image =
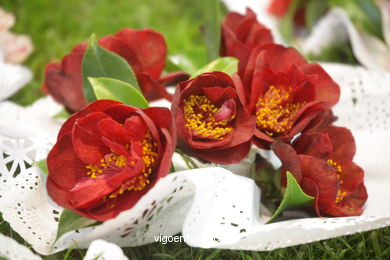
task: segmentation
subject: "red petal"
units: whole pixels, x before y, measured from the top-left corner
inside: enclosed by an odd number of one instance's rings
[[[108,116],[102,113],[94,113],[80,119],[73,127],[72,138],[74,150],[77,155],[81,160],[87,164],[98,165],[100,161],[106,154],[110,153],[110,149],[101,141],[101,137],[96,127],[97,121],[95,121],[93,126],[93,121],[96,120],[107,118]]]
[[[271,148],[272,150],[281,161],[283,166],[283,169],[288,171],[292,173],[298,183],[300,183],[302,178],[302,170],[300,160],[296,152],[290,145],[278,140],[276,140],[276,141],[272,143]],[[282,180],[282,184],[285,186],[286,185],[286,181],[285,176]]]
[[[333,152],[329,159],[335,160],[338,164],[342,164],[345,162],[350,162],[352,161],[356,151],[356,147],[354,139],[352,133],[349,129],[342,127],[330,126],[323,131],[328,134],[333,146]]]
[[[77,120],[91,113],[99,111],[103,111],[105,109],[109,107],[120,103],[116,101],[110,100],[97,100],[89,105],[81,111],[74,114],[70,117],[67,120],[63,125],[58,135],[58,139],[59,139],[65,134],[71,131],[72,131],[73,126],[76,121]]]
[[[154,79],[149,75],[145,73],[137,73],[137,78],[141,88],[143,94],[147,100],[152,101],[163,98],[168,100],[169,101],[173,100],[172,99],[172,95],[167,92],[166,88],[157,81]]]
[[[311,179],[317,185],[318,189],[318,205],[321,212],[326,212],[328,208],[332,207],[335,201],[337,193],[339,182],[337,175],[334,171],[328,164],[326,161],[310,156],[303,155],[299,155],[300,160],[302,169],[302,179],[307,178]],[[301,185],[302,189],[309,194],[308,186]]]
[[[298,154],[310,155],[314,157],[319,158],[325,161],[329,159],[332,152],[332,144],[330,140],[328,135],[326,134],[316,132],[314,133],[306,133],[301,135],[294,141],[292,145]]]
[[[141,30],[139,31],[131,29],[125,28],[118,32],[115,36],[122,40],[128,47],[136,56],[135,59],[129,60],[129,62],[133,68],[135,72],[144,72],[150,75],[154,79],[158,79],[165,66],[165,63],[167,48],[164,38],[161,34],[155,31],[148,29]]]
[[[132,140],[132,136],[130,132],[127,130],[120,124],[116,121],[110,118],[106,118],[102,120],[101,120],[97,123],[97,127],[100,133],[107,138],[122,144],[126,144],[130,142]]]
[[[203,92],[208,99],[214,104],[218,102],[220,103],[228,99],[232,99],[236,98],[236,92],[234,88],[232,87],[224,87],[226,88],[216,86],[214,87],[205,87],[203,88]]]
[[[99,176],[95,178],[89,178],[87,177],[79,181],[74,188],[70,191],[69,196],[70,202],[74,208],[83,209],[90,208],[102,203],[102,199],[120,187],[121,184],[126,181],[135,176],[139,175],[141,168],[139,164],[138,166],[133,169],[126,167],[121,171],[111,175],[106,174]]]
[[[230,164],[239,163],[249,152],[251,147],[251,143],[249,140],[248,142],[242,143],[239,145],[233,147],[229,147],[226,149],[220,149],[222,150],[216,149],[194,150],[193,151],[199,158],[212,162],[222,164]]]
[[[145,123],[141,117],[137,115],[134,115],[125,120],[125,127],[131,135],[134,140],[143,140],[148,129]]]
[[[188,73],[179,71],[181,72],[172,72],[165,75],[159,78],[158,81],[159,84],[165,86],[175,86],[181,82],[184,81],[188,80],[190,76]]]
[[[307,64],[307,65],[300,67],[306,75],[312,75],[310,74],[318,75],[317,83],[316,81],[315,85],[316,95],[316,100],[327,102],[327,109],[334,105],[339,101],[340,95],[340,89],[337,83],[332,80],[332,79],[319,64]]]
[[[60,138],[54,146],[48,155],[47,159],[47,163],[49,175],[48,179],[49,178],[58,185],[58,187],[64,190],[70,190],[75,185],[78,180],[86,175],[85,163],[84,163],[77,157],[72,145],[72,138],[70,133],[67,133]]]

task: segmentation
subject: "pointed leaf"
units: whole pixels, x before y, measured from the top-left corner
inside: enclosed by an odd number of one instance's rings
[[[65,209],[64,209],[60,216],[56,238],[56,240],[62,236],[64,234],[70,231],[80,229],[94,224],[98,222],[95,220],[85,218],[72,211]]]
[[[108,99],[117,101],[133,106],[144,108],[148,108],[148,103],[142,94],[135,88],[131,85],[125,82],[119,80],[108,78],[88,78],[90,82],[97,99]]]
[[[312,204],[314,200],[314,197],[310,196],[303,192],[303,191],[292,174],[289,172],[286,173],[287,177],[287,186],[284,197],[281,203],[271,218],[269,219],[267,223],[269,223],[273,221],[283,210],[292,208],[297,207],[301,207],[308,206]]]
[[[225,73],[229,75],[232,75],[237,72],[238,68],[238,61],[236,58],[228,57],[222,57],[224,58],[219,58],[213,61],[202,68],[194,74],[191,78],[194,78],[199,75],[206,72],[220,71]]]
[[[90,38],[88,46],[85,54],[83,58],[82,70],[83,76],[84,93],[86,97],[89,102],[96,100],[96,97],[89,81],[88,80],[89,77],[104,77],[117,79],[128,83],[140,91],[139,85],[133,70],[132,69],[125,59],[116,54],[101,47],[97,43],[96,38],[93,34]]]

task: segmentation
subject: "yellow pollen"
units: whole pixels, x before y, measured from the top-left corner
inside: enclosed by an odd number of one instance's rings
[[[113,199],[117,198],[118,196],[122,194],[126,191],[140,191],[144,189],[146,185],[150,184],[149,177],[153,170],[152,169],[158,155],[157,150],[157,143],[152,136],[148,130],[145,136],[141,143],[143,147],[142,150],[142,155],[141,159],[144,163],[144,167],[139,175],[134,177],[127,181],[121,184],[120,188],[115,191],[108,196],[108,198]],[[131,161],[130,164],[135,166],[136,162],[135,161]],[[117,159],[116,163],[117,161],[119,164],[123,162]]]
[[[348,192],[342,191],[341,184],[342,186],[344,182],[342,178],[341,179],[341,175],[343,172],[343,168],[338,163],[331,159],[328,159],[327,162],[334,170],[336,173],[339,180],[339,186],[337,194],[335,201],[336,204],[340,202],[346,197],[347,193]]]
[[[290,97],[290,93],[292,89],[291,86],[288,91],[278,88],[274,86],[270,86],[268,91],[264,95],[259,97],[258,101],[256,104],[256,110],[257,127],[261,129],[270,136],[277,134],[283,134],[289,131],[293,126],[293,120],[295,116],[299,110],[305,103],[293,103],[289,102]]]
[[[226,135],[232,131],[232,127],[227,126],[229,120],[233,119],[234,117],[230,118],[227,120],[217,122],[215,119],[215,115],[219,110],[219,108],[215,107],[207,97],[203,96],[194,95],[190,95],[184,102],[184,112],[185,124],[186,128],[190,130],[197,136],[202,138],[206,138],[211,137],[215,139],[222,140]]]

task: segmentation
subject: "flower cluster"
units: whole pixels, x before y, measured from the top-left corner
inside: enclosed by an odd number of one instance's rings
[[[314,208],[319,216],[348,216],[361,214],[367,195],[363,180],[363,170],[353,162],[355,143],[352,134],[347,128],[333,126],[335,119],[331,109],[339,101],[340,88],[320,65],[308,62],[297,50],[274,43],[270,30],[258,22],[253,11],[248,9],[245,15],[231,12],[226,17],[222,26],[221,56],[232,56],[239,60],[237,73],[230,75],[220,71],[208,71],[188,80],[188,75],[180,72],[161,76],[165,66],[166,44],[161,34],[151,30],[123,29],[113,36],[107,36],[99,39],[99,45],[119,55],[130,64],[135,73],[144,96],[149,100],[160,98],[171,100],[171,112],[164,108],[153,108],[141,109],[110,100],[99,100],[89,105],[84,97],[81,66],[87,44],[78,44],[60,63],[47,64],[44,89],[71,111],[79,111],[69,118],[60,131],[57,143],[48,156],[49,175],[47,184],[49,195],[59,204],[89,218],[104,220],[114,217],[123,210],[131,208],[158,180],[169,172],[177,134],[177,147],[180,151],[205,163],[230,164],[240,163],[248,154],[254,144],[258,149],[272,150],[282,162],[282,185],[286,185],[286,171],[291,172],[305,193],[315,198]],[[172,98],[164,86],[178,84]]]

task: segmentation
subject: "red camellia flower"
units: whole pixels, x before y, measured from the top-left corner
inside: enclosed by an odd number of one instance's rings
[[[233,79],[227,74],[221,72],[203,73],[191,80],[180,83],[176,90],[172,103],[172,112],[176,121],[178,132],[178,145],[181,150],[191,155],[194,155],[205,161],[226,164],[237,163],[246,156],[250,149],[252,137],[255,125],[254,119],[245,108],[245,102],[243,90],[241,82],[238,76],[234,76]]]
[[[249,58],[251,51],[257,47],[265,44],[273,42],[271,31],[257,21],[256,15],[252,10],[248,8],[245,16],[242,15],[235,12],[229,12],[226,16],[222,25],[222,37],[221,56],[227,56],[236,57],[239,61],[239,71],[241,71],[245,66]]]
[[[68,119],[60,130],[57,142],[49,154],[47,159],[48,171],[47,190],[52,199],[60,205],[88,218],[104,221],[114,217],[122,211],[133,207],[137,202],[158,180],[169,172],[171,165],[171,159],[175,146],[175,134],[172,122],[172,117],[169,109],[156,107],[144,109],[135,108],[115,101],[105,100],[98,100],[88,106]]]
[[[271,0],[267,10],[270,14],[274,15],[279,18],[283,18],[287,14],[292,3],[292,0]],[[305,23],[305,5],[304,7],[305,2],[301,5],[303,6],[298,6],[297,10],[295,12],[294,18],[294,22],[298,25],[304,25]]]
[[[272,148],[281,160],[283,164],[283,168],[282,172],[289,170],[295,177],[305,193],[315,197],[315,209],[318,215],[328,215],[337,217],[342,216],[350,216],[361,215],[363,211],[363,206],[367,199],[367,194],[363,179],[364,171],[352,161],[356,151],[355,142],[351,132],[347,128],[330,126],[318,132],[311,131],[303,134],[293,142],[292,147],[279,141],[273,144]]]
[[[317,64],[309,64],[294,48],[286,48],[282,46],[274,44],[269,44],[255,49],[252,54],[245,70],[241,75],[244,82],[245,92],[248,103],[248,109],[250,113],[256,116],[256,128],[254,136],[254,142],[257,146],[267,149],[272,142],[276,139],[286,141],[290,140],[308,126],[312,120],[325,111],[329,109],[338,102],[340,93],[339,87],[322,68]]]
[[[187,73],[177,72],[171,73],[161,77],[163,71],[165,66],[167,47],[163,36],[159,33],[149,29],[139,30],[126,28],[121,30],[113,36],[109,35],[101,38],[98,42],[100,46],[119,55],[127,61],[134,71],[143,93],[146,98],[151,101],[161,98],[171,100],[172,96],[166,91],[165,86],[174,85],[181,81],[188,79]],[[60,63],[56,62],[50,63],[46,66],[43,90],[53,96],[55,100],[63,105],[72,112],[82,109],[87,103],[83,93],[82,70],[82,60],[88,43],[82,43],[73,48],[70,54],[64,56]]]

